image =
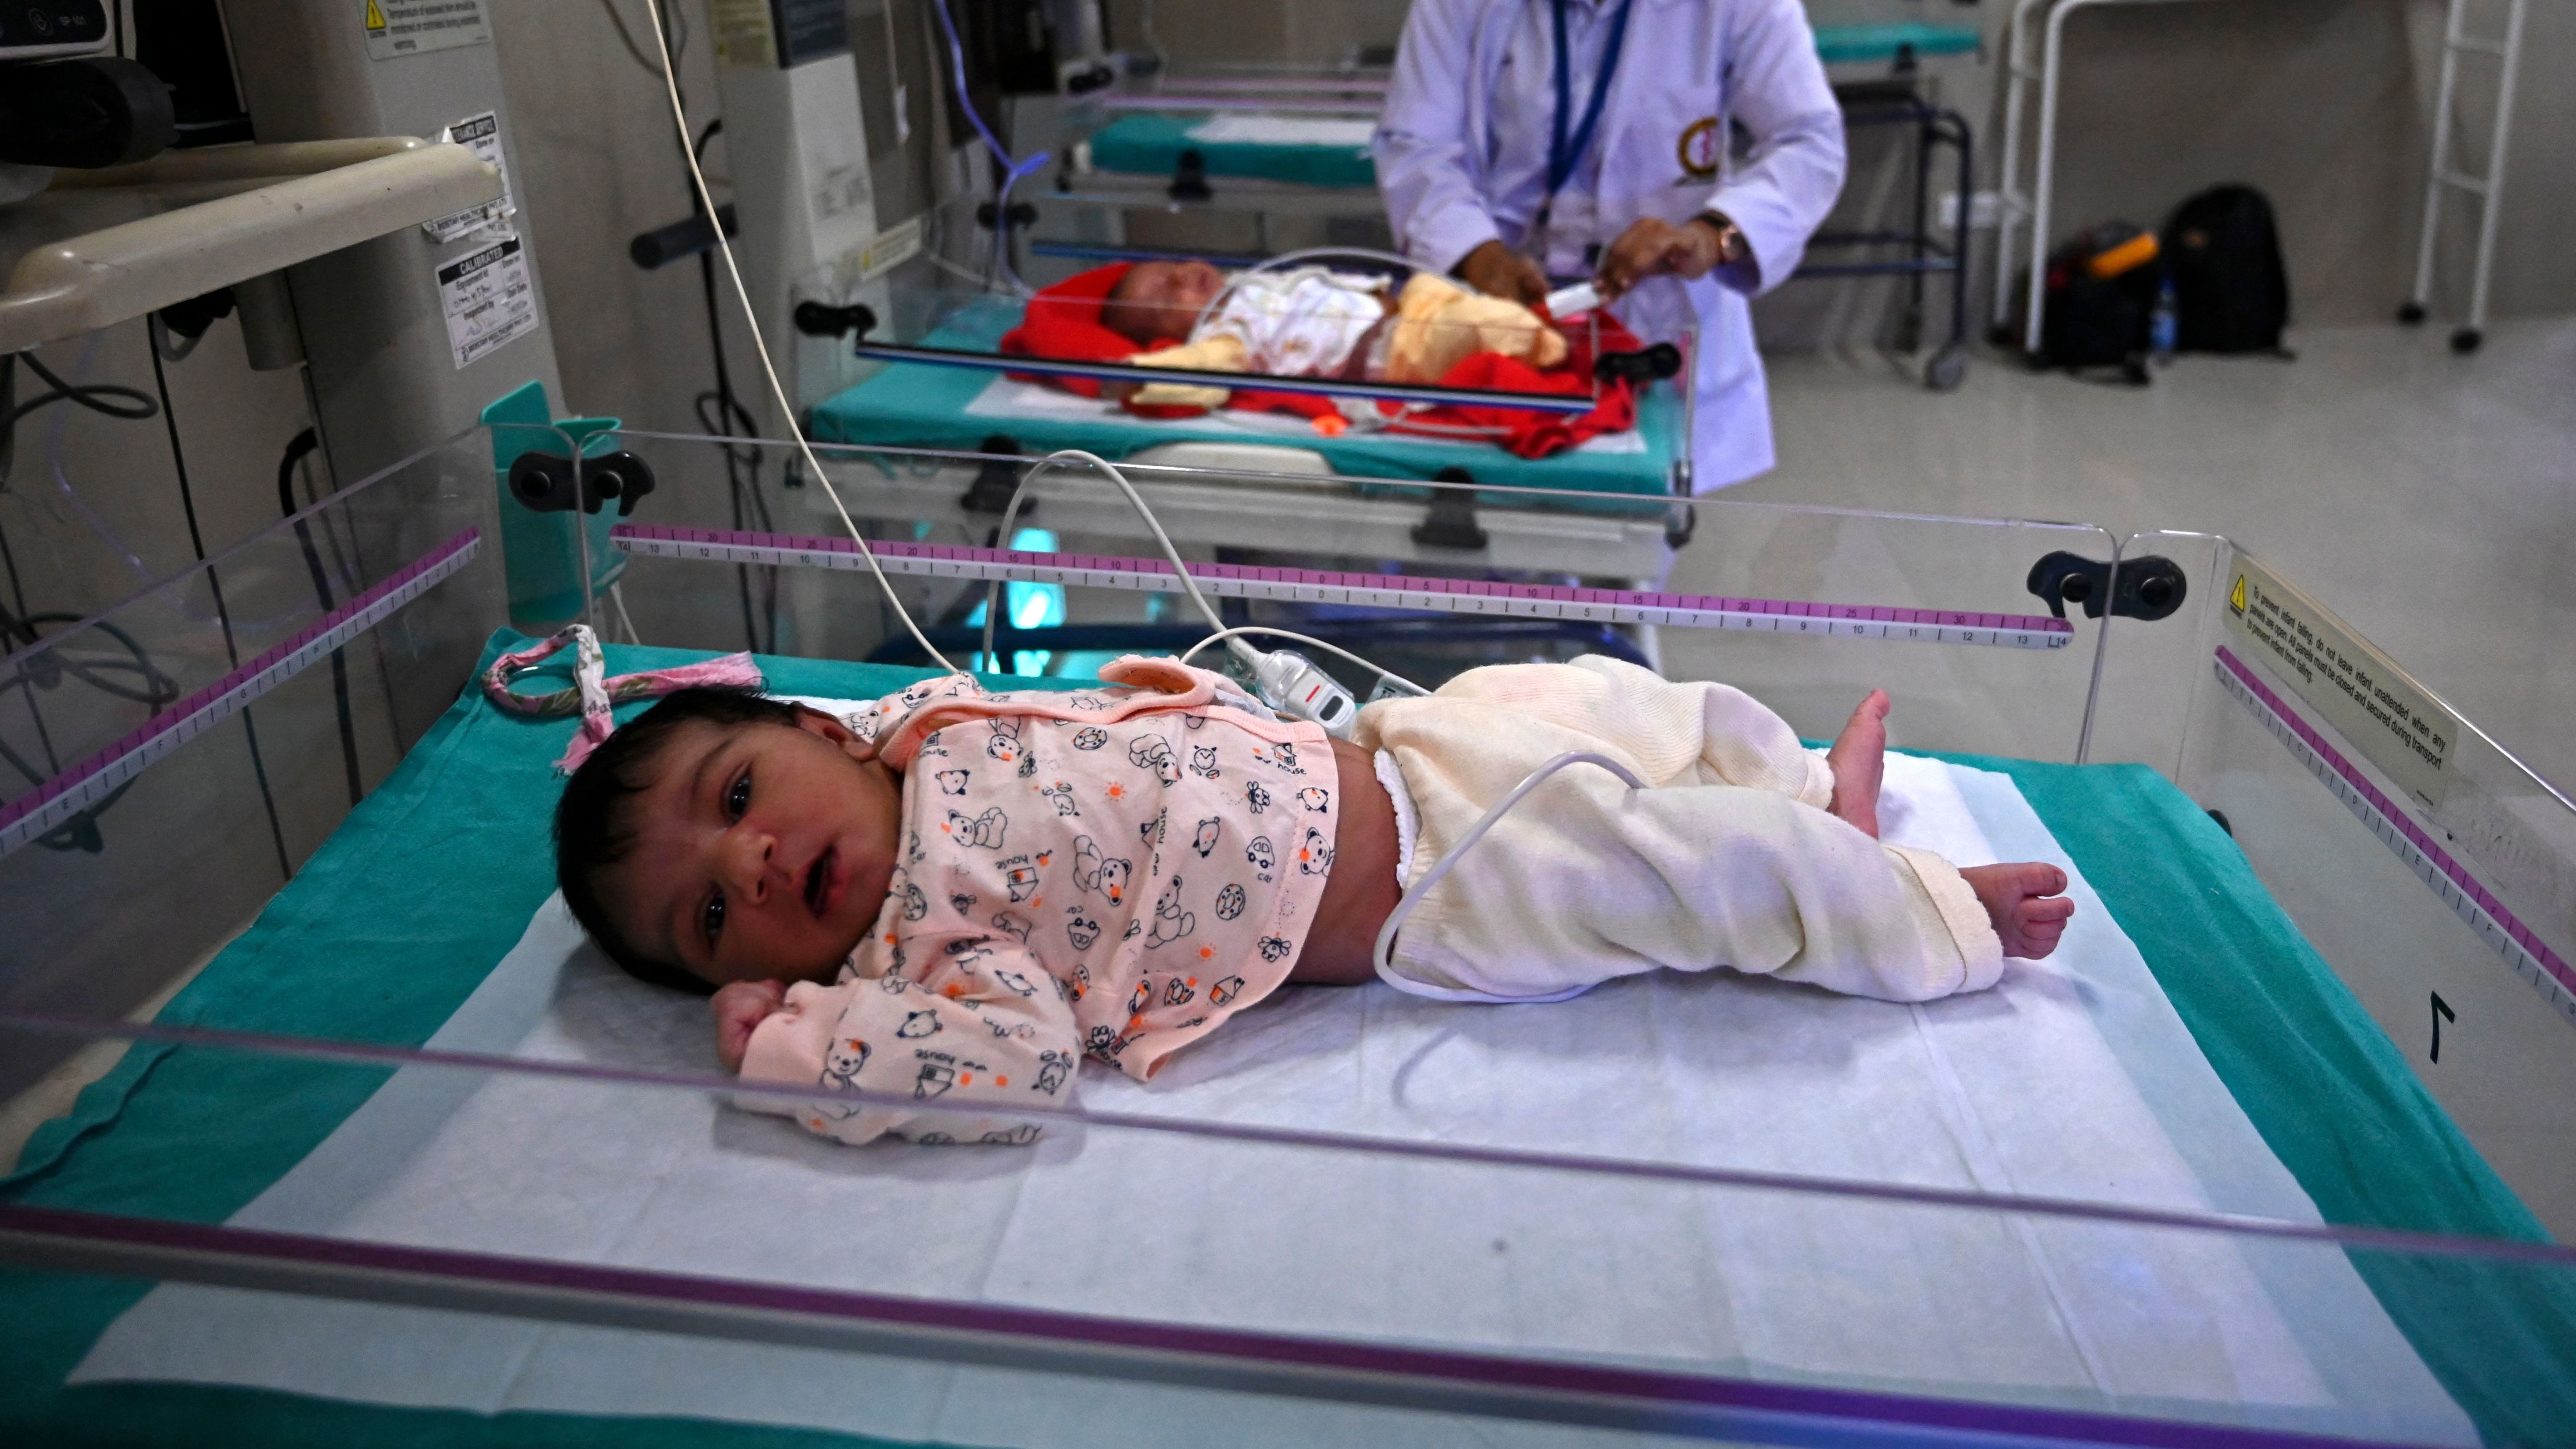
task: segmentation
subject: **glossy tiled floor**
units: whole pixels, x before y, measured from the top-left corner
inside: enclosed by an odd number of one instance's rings
[[[1726,497],[1924,512],[2081,520],[2114,530],[2187,529],[2223,533],[2267,558],[2564,790],[2576,784],[2576,319],[2501,324],[2474,358],[2452,357],[2438,329],[2363,328],[2298,333],[2296,361],[2184,357],[2143,390],[2034,375],[1981,355],[1961,392],[1939,397],[1910,384],[1875,354],[1797,354],[1771,360],[1781,467]],[[1688,587],[1694,561],[1686,552],[1679,586]]]

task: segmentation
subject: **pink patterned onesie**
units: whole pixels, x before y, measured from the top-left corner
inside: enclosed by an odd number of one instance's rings
[[[1083,1054],[1145,1079],[1162,1059],[1276,989],[1300,953],[1330,868],[1339,806],[1330,741],[1317,725],[1278,720],[1221,676],[1168,661],[1127,658],[1101,671],[1112,687],[1081,693],[984,693],[961,675],[921,682],[848,720],[903,777],[903,853],[877,924],[830,986],[800,982],[749,1040],[743,1078],[990,1104],[984,1117],[825,1101],[791,1104],[745,1099],[744,1106],[791,1116],[811,1131],[857,1144],[888,1133],[922,1142],[1029,1142],[1040,1130],[1011,1108],[1060,1102]]]

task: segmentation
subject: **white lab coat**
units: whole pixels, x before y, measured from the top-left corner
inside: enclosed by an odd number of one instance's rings
[[[1667,339],[1695,321],[1698,332],[1692,486],[1703,492],[1759,475],[1775,462],[1766,390],[1747,298],[1788,278],[1840,190],[1846,165],[1843,127],[1799,0],[1628,0],[1635,5],[1619,65],[1588,156],[1556,198],[1548,267],[1566,271],[1565,231],[1581,226],[1605,249],[1635,220],[1652,214],[1676,225],[1710,209],[1734,219],[1750,242],[1753,275],[1650,279],[1613,309],[1647,341]],[[1420,264],[1445,271],[1488,239],[1522,249],[1541,202],[1554,105],[1548,0],[1413,0],[1372,152],[1397,244]],[[1572,42],[1573,128],[1594,81],[1601,29]],[[1725,147],[1731,121],[1751,136],[1750,154],[1707,173]]]

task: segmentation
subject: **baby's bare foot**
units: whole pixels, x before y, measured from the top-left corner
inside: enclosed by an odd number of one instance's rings
[[[2055,950],[2074,911],[2074,903],[2061,895],[2068,883],[2065,873],[2053,864],[2029,862],[1963,868],[1961,874],[1987,910],[2007,956],[2036,960],[2047,956]]]
[[[1835,785],[1829,811],[1874,839],[1879,838],[1878,806],[1882,785],[1886,739],[1885,720],[1891,701],[1883,690],[1875,690],[1856,708],[1827,754]]]

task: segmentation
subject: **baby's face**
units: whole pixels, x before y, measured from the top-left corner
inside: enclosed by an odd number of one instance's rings
[[[765,979],[828,980],[875,923],[897,861],[900,812],[899,778],[837,720],[808,711],[798,727],[686,725],[660,750],[651,783],[629,802],[635,847],[598,879],[602,905],[633,948],[715,983]]]
[[[1141,344],[1187,340],[1204,308],[1224,286],[1223,274],[1209,264],[1196,261],[1138,263],[1124,276],[1103,315],[1104,323]]]

